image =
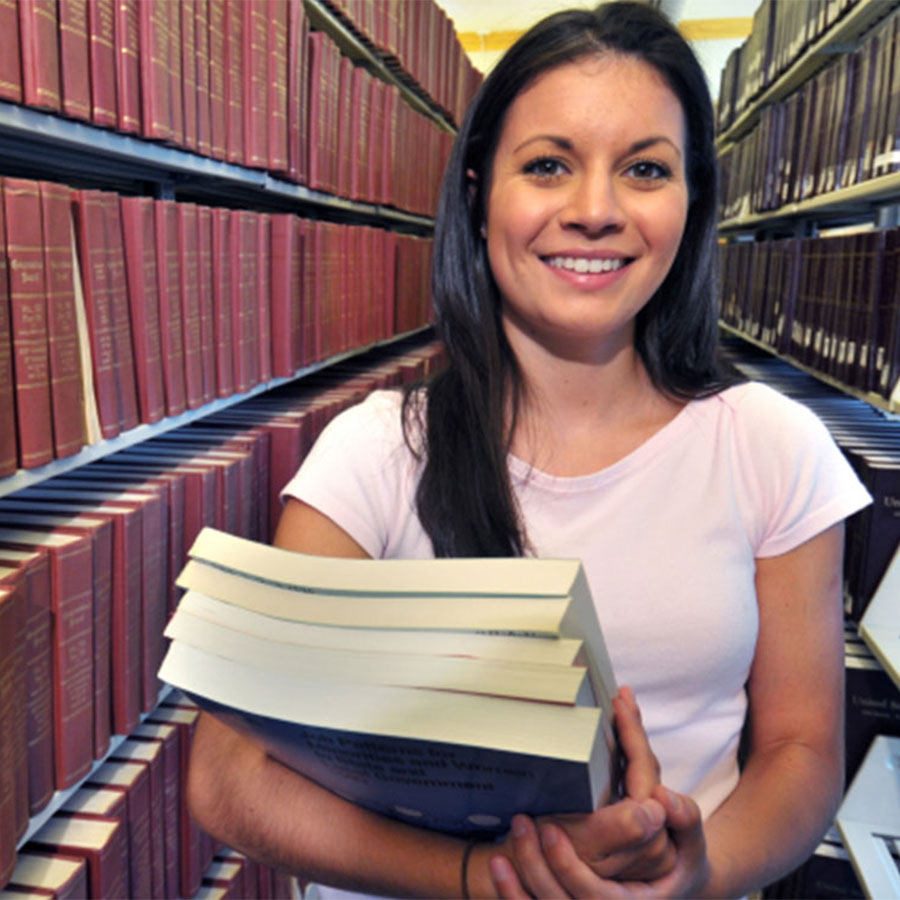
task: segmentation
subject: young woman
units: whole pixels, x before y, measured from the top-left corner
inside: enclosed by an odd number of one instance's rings
[[[519,816],[502,844],[473,846],[366,813],[279,766],[254,745],[205,715],[198,726],[190,782],[191,807],[202,826],[238,848],[329,885],[389,894],[539,896],[729,896],[762,886],[802,861],[826,829],[840,796],[842,780],[842,520],[869,500],[822,426],[808,411],[759,384],[727,384],[716,369],[715,166],[711,104],[701,68],[675,28],[644,4],[622,2],[550,16],[522,37],[489,76],[466,116],[445,177],[436,232],[433,286],[440,334],[449,349],[450,368],[409,397],[381,391],[331,423],[290,485],[276,544],[308,553],[382,557],[534,555],[578,557],[584,564],[622,691],[616,703],[617,725],[629,759],[625,799],[595,813],[536,822]],[[746,722],[747,756],[739,769],[738,746]]]

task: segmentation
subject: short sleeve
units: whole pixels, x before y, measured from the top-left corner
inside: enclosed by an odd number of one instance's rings
[[[386,556],[395,520],[407,518],[412,509],[412,488],[416,463],[404,440],[401,419],[402,395],[393,391],[375,391],[360,403],[340,413],[325,427],[296,474],[282,490],[281,498],[292,497],[304,501],[329,517],[375,558]]]
[[[756,557],[769,557],[787,552],[869,504],[871,497],[821,421],[808,407],[762,384],[749,384],[735,405],[737,444],[746,504],[750,507],[750,535]]]

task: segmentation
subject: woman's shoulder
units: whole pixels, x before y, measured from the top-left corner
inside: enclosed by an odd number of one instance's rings
[[[708,399],[709,405],[721,415],[726,415],[734,421],[736,428],[758,430],[771,438],[777,429],[785,429],[789,432],[812,430],[825,430],[818,416],[805,404],[784,394],[768,385],[757,381],[748,381],[726,388]]]

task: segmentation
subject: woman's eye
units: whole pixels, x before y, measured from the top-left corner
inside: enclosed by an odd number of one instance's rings
[[[524,170],[525,174],[535,175],[542,178],[551,178],[561,174],[565,171],[562,163],[557,159],[550,157],[541,157],[530,162],[525,165]]]
[[[669,168],[663,164],[654,161],[646,160],[642,160],[631,165],[627,172],[638,180],[649,181],[666,179],[671,176],[671,172]]]

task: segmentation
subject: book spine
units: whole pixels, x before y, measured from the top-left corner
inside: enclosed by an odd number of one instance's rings
[[[16,411],[19,428],[19,463],[22,468],[32,468],[46,464],[53,459],[53,446],[46,288],[44,269],[40,198],[37,182],[21,179],[4,178],[2,183],[6,222],[6,249],[8,265],[16,405]]]
[[[91,121],[91,102],[88,29],[87,20],[87,0],[70,0],[59,4],[58,10],[59,22],[60,71],[62,88],[61,109],[66,115],[87,121]]]
[[[272,313],[270,256],[271,250],[271,216],[266,213],[257,213],[256,265],[257,273],[257,327],[258,343],[256,376],[257,382],[268,382],[272,377]]]
[[[18,3],[19,19],[19,31],[21,42],[23,98],[27,105],[58,112],[61,108],[60,67],[58,36],[58,12],[55,0],[22,0]]]
[[[98,125],[115,128],[118,123],[116,88],[115,27],[115,0],[92,0],[88,5],[88,26],[92,106],[92,121]]]
[[[182,322],[186,400],[187,407],[191,409],[201,406],[203,402],[203,382],[200,303],[198,287],[198,231],[197,206],[187,203],[176,203],[175,207],[177,214],[177,241],[179,260],[179,287]]]
[[[139,10],[139,0],[113,0],[115,7],[115,56],[117,83],[117,121],[119,131],[137,134],[141,132],[141,76]]]
[[[0,0],[0,99],[8,100],[18,103],[22,102],[23,97],[22,86],[22,62],[19,31],[19,16],[17,0]]]
[[[292,325],[292,317],[297,306],[295,302],[293,273],[296,262],[295,247],[297,238],[296,217],[290,214],[272,214],[272,226],[270,263],[271,271],[271,317],[273,374],[278,377],[290,377],[297,368],[294,352],[295,329]]]
[[[201,206],[197,208],[198,230],[198,287],[200,303],[200,332],[203,384],[203,403],[213,402],[217,394],[216,369],[215,319],[213,291],[213,212],[210,207]]]
[[[222,0],[225,4],[224,26],[225,60],[226,156],[228,162],[240,164],[245,163],[244,142],[244,80],[243,23],[242,0]]]
[[[233,361],[234,355],[232,270],[232,230],[236,222],[230,210],[219,208],[212,210],[213,224],[213,266],[212,275],[217,397],[227,397],[234,393],[234,374]]]
[[[307,122],[308,80],[306,53],[308,27],[303,6],[302,0],[288,0],[287,77],[287,175],[293,181],[301,183],[305,180],[304,155],[305,142],[308,132]]]
[[[39,185],[42,213],[44,254],[53,430],[55,456],[60,458],[72,455],[83,447],[86,439],[84,427],[84,400],[74,291],[72,245],[73,238],[70,193],[67,187],[42,181]]]
[[[118,196],[108,192],[101,192],[104,224],[104,236],[109,283],[110,308],[112,317],[116,381],[120,427],[121,433],[137,426],[139,420],[131,322],[128,303],[123,242]]]
[[[233,213],[231,232],[231,250],[232,318],[234,386],[235,393],[245,393],[253,384],[254,345],[257,341],[255,326],[257,302],[255,275],[255,262],[257,233],[253,214],[248,211],[240,210]]]
[[[210,49],[210,24],[209,20],[210,4],[209,0],[195,0],[194,33],[195,52],[194,67],[194,76],[196,84],[197,128],[197,152],[204,156],[212,156],[212,137],[210,80],[211,76]]]
[[[178,5],[180,19],[181,53],[180,90],[182,99],[184,126],[184,146],[195,153],[198,149],[198,94],[196,73],[198,61],[198,55],[196,51],[196,0],[182,0]]]
[[[133,328],[135,368],[141,421],[147,423],[158,422],[165,414],[165,404],[159,309],[159,293],[153,200],[148,197],[120,197],[120,212],[122,221],[129,306]]]
[[[6,249],[6,231],[4,205],[0,201],[0,477],[13,474],[18,467],[17,428],[15,413],[15,386],[13,378],[12,331],[9,295],[8,264]]]
[[[178,247],[178,223],[175,201],[159,200],[154,205],[156,230],[157,270],[159,286],[160,316],[162,356],[167,416],[181,415],[186,409],[185,386],[184,350],[180,302],[180,271]]]
[[[243,130],[245,147],[243,163],[251,167],[266,168],[269,162],[268,139],[269,116],[268,111],[269,28],[267,18],[269,4],[254,0],[244,0],[241,7],[243,14]]]
[[[267,72],[268,94],[267,98],[268,120],[268,167],[271,171],[285,174],[289,173],[288,152],[288,26],[288,0],[271,0],[264,8],[268,34]]]
[[[169,119],[172,129],[172,140],[176,146],[182,147],[186,146],[185,139],[186,131],[184,97],[182,87],[183,43],[181,9],[181,4],[173,4],[168,2],[167,51],[167,70],[169,81]]]
[[[153,139],[166,140],[173,136],[169,110],[168,42],[167,37],[169,0],[143,0],[138,4],[139,22],[141,88],[141,119],[143,136]]]
[[[209,54],[210,149],[213,158],[222,160],[226,158],[227,111],[226,90],[226,36],[225,27],[226,17],[225,0],[208,0]]]

